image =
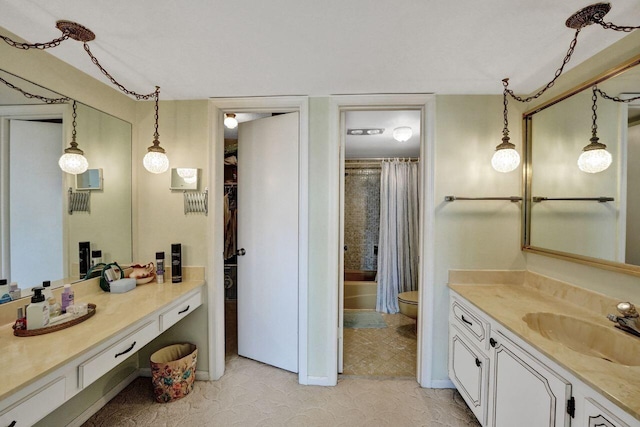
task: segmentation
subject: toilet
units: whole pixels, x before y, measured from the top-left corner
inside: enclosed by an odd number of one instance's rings
[[[413,319],[417,319],[418,313],[418,291],[412,291],[408,292],[399,293],[398,298],[399,308],[401,313]]]

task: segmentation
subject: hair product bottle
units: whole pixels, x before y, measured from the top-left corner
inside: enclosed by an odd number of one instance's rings
[[[90,242],[79,242],[79,273],[82,280],[86,275],[90,267]]]
[[[182,265],[181,244],[177,243],[171,245],[171,254],[172,264],[171,269],[172,279],[172,283],[178,283],[182,282]]]
[[[164,283],[165,258],[165,253],[163,252],[156,252],[156,280],[158,284]]]

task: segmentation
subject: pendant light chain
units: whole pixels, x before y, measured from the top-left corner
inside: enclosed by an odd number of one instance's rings
[[[609,95],[604,92],[595,86],[593,90],[598,92],[604,99],[610,100],[616,102],[628,103],[636,100],[640,99],[640,95],[632,98],[624,99],[618,97],[612,96]]]
[[[508,103],[507,94],[508,92],[507,87],[508,83],[508,79],[504,79],[503,82],[504,87],[503,96],[503,101],[504,111],[503,109],[504,120],[503,137],[507,137],[509,133],[508,126]]]
[[[596,137],[597,135],[597,90],[598,90],[596,86],[593,87],[592,100],[593,101],[592,108],[592,137]]]
[[[51,41],[43,43],[27,43],[17,42],[13,40],[6,36],[0,35],[0,39],[1,38],[8,44],[13,47],[24,50],[35,49],[43,50],[59,46],[63,41],[67,40],[70,36],[68,32],[64,32],[64,34],[60,37]]]
[[[617,31],[626,32],[630,32],[636,29],[640,29],[640,26],[619,26],[614,24],[610,22],[605,22],[600,18],[595,20],[595,24],[596,23],[600,24],[603,28],[607,29],[611,29]]]
[[[72,141],[71,145],[75,147],[76,145],[77,147],[76,138],[76,125],[77,111],[76,113],[77,107],[75,99],[73,103],[72,124]]]
[[[159,106],[158,108],[159,94],[160,89],[157,85],[154,93],[155,95],[155,117],[154,115],[155,121],[154,143],[155,145],[155,142],[159,140],[158,124],[159,116]]]
[[[126,94],[134,97],[138,100],[148,100],[154,97],[158,98],[157,97],[158,90],[148,94],[140,94],[136,92],[127,89],[120,83],[101,65],[97,59],[92,53],[88,44],[83,42],[84,49],[90,57],[92,61],[109,80],[123,92]]]
[[[505,87],[505,91],[513,98],[520,102],[529,102],[540,97],[543,94],[550,88],[552,87],[563,72],[564,68],[571,58],[574,52],[575,48],[577,44],[578,36],[580,32],[581,28],[577,28],[574,37],[570,44],[569,48],[561,65],[556,71],[553,78],[547,85],[534,95],[525,98],[515,95],[513,91],[508,88],[508,78]]]
[[[71,100],[69,97],[54,98],[50,98],[30,93],[14,85],[1,77],[0,76],[0,81],[6,85],[10,88],[19,92],[27,98],[32,99],[37,99],[48,104],[56,104],[65,103]]]

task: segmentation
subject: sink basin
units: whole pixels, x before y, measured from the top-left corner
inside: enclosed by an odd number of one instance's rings
[[[529,328],[545,338],[563,345],[575,351],[586,355],[603,359],[618,364],[629,366],[640,366],[640,339],[624,333],[615,329],[613,324],[608,327],[573,317],[550,313],[528,313],[523,318]]]

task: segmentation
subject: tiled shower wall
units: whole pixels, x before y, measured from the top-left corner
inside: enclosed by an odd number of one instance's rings
[[[380,168],[359,166],[347,161],[345,165],[345,224],[344,237],[347,248],[345,252],[345,270],[377,270],[377,257],[375,248],[378,244],[379,234],[380,192]]]

